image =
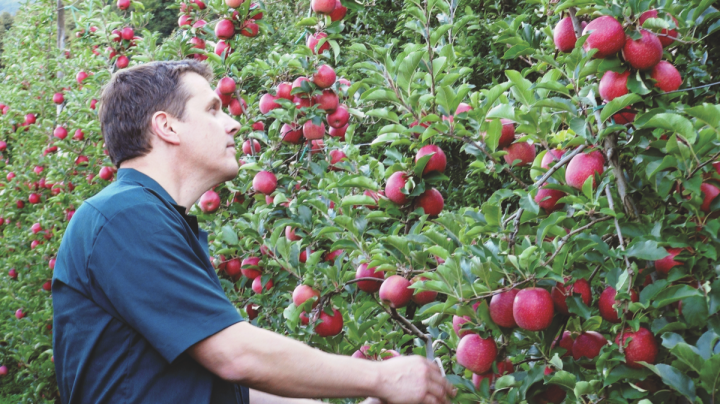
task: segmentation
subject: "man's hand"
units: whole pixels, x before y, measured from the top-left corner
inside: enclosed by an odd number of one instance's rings
[[[381,362],[381,384],[378,388],[380,393],[379,398],[387,404],[450,404],[449,397],[456,396],[456,390],[442,374],[437,364],[419,356],[410,356],[408,357],[399,357]]]

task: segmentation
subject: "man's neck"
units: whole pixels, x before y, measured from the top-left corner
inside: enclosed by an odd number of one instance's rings
[[[148,176],[157,182],[173,199],[179,205],[185,207],[187,212],[192,205],[198,200],[203,193],[212,187],[212,185],[207,185],[205,181],[201,181],[186,173],[179,167],[166,164],[151,164],[147,159],[141,158],[137,158],[123,162],[119,168],[132,168]]]

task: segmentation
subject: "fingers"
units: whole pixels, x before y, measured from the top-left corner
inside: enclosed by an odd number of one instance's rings
[[[456,392],[451,383],[443,376],[439,367],[435,361],[430,362],[429,383],[428,397],[429,399],[428,404],[432,403],[443,404],[449,404],[450,402],[449,397],[455,397]]]

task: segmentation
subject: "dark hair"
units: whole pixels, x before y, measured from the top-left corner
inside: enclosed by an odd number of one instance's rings
[[[118,168],[123,161],[148,154],[151,149],[150,122],[154,112],[164,111],[181,120],[184,118],[185,106],[190,96],[188,89],[181,85],[180,79],[186,73],[191,72],[199,74],[209,81],[213,78],[212,70],[207,64],[193,60],[183,60],[181,61],[157,61],[139,65],[116,72],[103,90],[100,101],[99,114],[102,134],[112,162]]]

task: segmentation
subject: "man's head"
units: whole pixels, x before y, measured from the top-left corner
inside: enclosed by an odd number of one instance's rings
[[[140,65],[117,72],[103,90],[101,98],[99,115],[103,136],[112,162],[119,168],[123,162],[159,153],[170,154],[178,163],[203,171],[207,171],[220,176],[219,181],[229,180],[237,175],[237,165],[233,138],[240,125],[222,110],[219,98],[208,83],[213,73],[208,65],[192,60],[155,62]]]

